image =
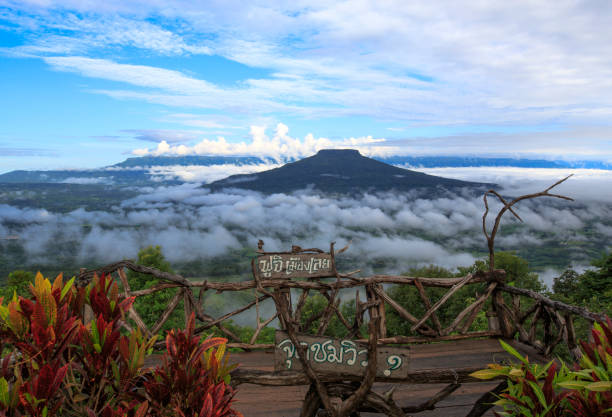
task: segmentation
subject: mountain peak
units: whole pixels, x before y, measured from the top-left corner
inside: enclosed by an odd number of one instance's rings
[[[465,187],[481,187],[485,184],[462,181],[434,176],[393,166],[364,156],[354,149],[325,149],[312,156],[285,165],[281,167],[253,174],[234,175],[207,185],[212,190],[219,190],[225,188],[240,188],[269,193],[289,193],[301,189],[314,188],[324,192],[351,194],[396,190],[394,191],[430,190],[437,188],[451,189]]]
[[[361,156],[362,156],[358,150],[354,149],[320,149],[315,156],[325,157],[329,156],[334,157]]]

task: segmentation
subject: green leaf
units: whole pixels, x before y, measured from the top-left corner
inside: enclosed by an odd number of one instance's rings
[[[491,379],[505,374],[505,372],[499,370],[491,369],[486,369],[482,370],[476,371],[470,374],[469,376],[479,379]]]
[[[64,286],[60,294],[60,301],[63,300],[63,299],[70,289],[71,289],[76,277],[72,277]]]
[[[97,353],[101,353],[101,351],[102,349],[100,344],[98,343],[94,343],[93,346],[94,348]]]
[[[603,392],[612,391],[612,381],[600,381],[596,382],[590,383],[585,386],[585,388],[591,391]]]
[[[6,407],[10,406],[9,405],[10,399],[9,388],[8,383],[4,377],[0,378],[0,403],[1,403]]]
[[[583,388],[591,382],[585,381],[565,381],[563,382],[559,382],[557,385],[563,388],[570,389],[581,389]]]
[[[505,350],[513,356],[520,360],[522,362],[526,364],[528,364],[528,363],[527,359],[520,354],[517,350],[510,345],[505,342],[501,339],[499,339],[499,341],[501,345],[504,349]]]
[[[547,403],[544,395],[542,391],[540,386],[536,383],[532,381],[527,381],[533,390],[539,401],[542,405],[543,407],[547,407]]]

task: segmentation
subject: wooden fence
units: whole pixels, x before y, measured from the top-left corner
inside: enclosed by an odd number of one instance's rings
[[[563,345],[576,358],[581,354],[576,342],[575,319],[583,319],[591,323],[605,318],[582,308],[555,301],[535,292],[507,285],[505,270],[494,270],[494,241],[503,212],[509,211],[520,219],[512,207],[517,201],[542,196],[569,199],[548,192],[562,180],[540,193],[523,196],[509,202],[492,190],[484,195],[483,231],[487,240],[491,267],[488,271],[478,272],[460,277],[438,278],[412,277],[397,275],[376,275],[357,277],[355,273],[336,272],[334,247],[330,247],[331,274],[319,274],[313,279],[285,279],[271,273],[262,274],[254,259],[252,266],[254,279],[238,282],[218,282],[201,279],[187,279],[182,276],[139,265],[127,260],[93,270],[82,270],[78,277],[80,282],[87,282],[96,274],[116,274],[122,285],[124,297],[140,297],[162,291],[178,289],[155,324],[149,329],[133,307],[129,312],[130,319],[147,335],[156,334],[183,300],[185,320],[193,313],[199,321],[196,332],[205,332],[215,328],[229,339],[228,346],[247,350],[275,348],[274,344],[257,344],[256,340],[263,329],[276,319],[297,350],[302,370],[298,372],[266,372],[239,368],[232,375],[233,384],[250,383],[266,385],[285,385],[310,384],[301,416],[314,416],[320,407],[333,416],[349,416],[357,410],[372,410],[395,416],[428,409],[457,389],[462,382],[471,380],[469,374],[477,369],[462,367],[424,371],[410,371],[399,380],[376,375],[376,351],[382,347],[489,337],[501,337],[522,343],[544,357],[550,357],[556,347]],[[367,346],[367,365],[362,376],[317,374],[308,360],[298,336],[307,330],[316,319],[320,322],[314,336],[324,335],[334,315],[346,330],[349,338]],[[403,383],[445,383],[449,384],[426,403],[410,408],[400,408],[389,395],[378,394],[370,389],[375,380]],[[233,293],[252,289],[255,294],[252,301],[226,314],[216,317],[207,314],[202,303],[203,296],[210,291],[217,293]],[[465,286],[479,285],[480,292],[473,302],[449,320],[440,320],[441,308]],[[249,310],[254,312],[254,333],[248,342],[242,341],[225,323],[234,317]],[[403,305],[389,295],[388,288],[392,285],[414,286],[423,307],[418,309]],[[412,335],[388,336],[386,306],[411,325]],[[131,291],[125,269],[157,278],[160,282],[151,288]],[[320,313],[303,321],[303,311],[308,295],[319,293],[328,303]],[[496,218],[491,232],[487,232],[486,219],[488,212],[487,194],[497,196],[504,206]],[[355,313],[351,322],[340,310],[341,292],[355,289]],[[295,247],[290,251],[273,255],[291,255],[298,259],[310,255],[320,259],[327,259],[320,250]],[[469,331],[482,309],[487,309],[488,329],[484,331]],[[268,298],[274,302],[275,310],[269,317],[262,317],[260,304]],[[444,294],[434,302],[426,290],[432,287],[447,289]],[[366,324],[368,328],[368,339],[360,339],[360,330]],[[482,415],[481,409],[469,415]],[[164,341],[159,341],[157,346],[162,348]],[[419,316],[416,310],[425,312]]]

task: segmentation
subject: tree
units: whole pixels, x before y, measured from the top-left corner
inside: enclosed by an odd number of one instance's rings
[[[151,329],[163,313],[170,301],[179,289],[166,289],[149,295],[138,297],[135,302],[134,307],[149,329]],[[161,271],[168,272],[172,272],[170,264],[165,258],[163,254],[160,246],[149,246],[139,250],[137,264],[155,268]],[[152,287],[161,281],[149,275],[129,271],[127,275],[131,290],[138,290]],[[181,300],[176,308],[159,331],[163,334],[168,330],[172,328],[182,327],[184,324],[182,319],[183,301]]]
[[[569,303],[586,307],[593,311],[608,313],[612,313],[612,251],[611,253],[602,255],[602,257],[591,262],[595,269],[590,269],[580,274],[571,269],[566,270],[559,277],[555,278],[553,286],[553,297],[565,301]]]
[[[29,295],[29,284],[34,281],[34,275],[31,271],[17,270],[8,274],[7,283],[6,287],[0,288],[0,297],[4,297],[6,299],[13,297],[14,293],[16,292],[18,296],[22,296],[25,297]]]
[[[530,272],[528,261],[518,256],[511,252],[496,252],[495,257],[495,269],[502,269],[506,271],[506,284],[539,292],[543,292],[546,288],[545,284],[541,281],[536,273]]]

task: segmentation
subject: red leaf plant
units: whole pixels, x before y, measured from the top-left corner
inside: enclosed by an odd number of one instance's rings
[[[194,334],[194,313],[189,317],[187,329],[181,331],[169,330],[166,339],[167,350],[162,359],[162,365],[154,369],[153,378],[144,383],[148,401],[154,411],[151,415],[160,416],[179,416],[218,417],[243,416],[240,412],[233,410],[231,406],[235,392],[233,388],[225,382],[225,373],[230,371],[219,366],[218,356],[222,356],[225,349],[226,339],[216,337],[207,339],[200,343],[200,338]],[[212,353],[213,348],[217,351]]]
[[[209,338],[200,343],[200,338],[194,335],[194,317],[193,314],[185,331],[169,331],[166,341],[168,350],[163,357],[163,364],[153,371],[144,368],[145,357],[151,353],[155,338],[148,339],[137,330],[122,334],[125,316],[134,302],[133,298],[120,299],[117,285],[110,276],[95,277],[87,287],[73,287],[74,279],[64,284],[61,274],[52,284],[39,273],[30,289],[32,296],[28,299],[15,296],[5,305],[0,297],[0,352],[7,352],[0,360],[0,417],[47,416],[60,415],[65,416],[138,417],[175,416],[229,417],[242,415],[231,408],[235,391],[228,383],[231,369],[224,354],[226,340],[221,338]],[[84,322],[85,307],[92,309],[93,317]]]

